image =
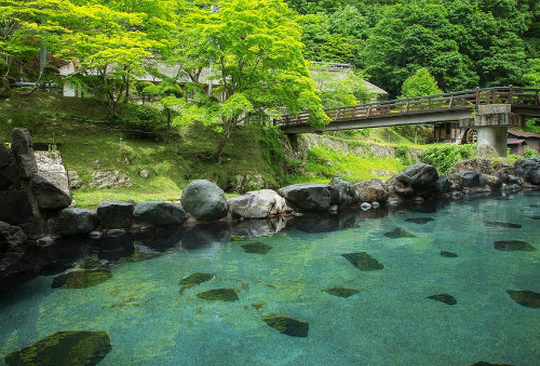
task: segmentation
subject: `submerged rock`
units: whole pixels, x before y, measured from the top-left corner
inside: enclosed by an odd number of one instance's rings
[[[392,231],[385,233],[384,236],[394,239],[397,238],[410,238],[417,237],[406,230],[400,227],[397,227]]]
[[[483,361],[479,361],[469,366],[512,366],[514,365],[506,364],[496,364]]]
[[[455,253],[446,251],[441,251],[440,254],[441,256],[451,258],[455,258],[459,256]]]
[[[360,252],[356,253],[352,253],[346,254],[341,255],[346,258],[349,262],[359,269],[364,271],[373,270],[379,270],[384,268],[384,265],[382,264],[365,252]]]
[[[531,218],[535,220],[540,220],[540,216],[532,216]]]
[[[347,298],[360,292],[359,290],[345,288],[343,287],[335,287],[331,288],[321,290],[331,295],[337,296],[338,297]]]
[[[207,300],[220,301],[224,301],[231,302],[239,300],[239,299],[234,289],[226,288],[219,289],[214,289],[202,292],[197,294],[196,296],[202,299]]]
[[[279,331],[283,334],[296,337],[307,337],[309,329],[309,323],[286,317],[280,316],[275,316],[272,315],[264,317],[265,323],[271,327]]]
[[[250,243],[241,245],[241,246],[246,253],[262,254],[267,254],[272,248],[271,246],[258,242],[253,242],[255,243]]]
[[[432,295],[427,297],[427,299],[429,299],[439,301],[449,305],[455,305],[457,304],[457,300],[452,296],[448,294],[435,294],[437,295]]]
[[[414,223],[423,225],[429,222],[434,221],[434,219],[432,218],[426,217],[422,217],[420,218],[409,218],[405,220],[405,221]]]
[[[514,301],[519,304],[523,306],[536,309],[540,308],[540,294],[529,290],[507,290],[507,292]]]
[[[510,223],[493,221],[484,221],[485,226],[492,227],[512,228],[520,228],[523,227],[519,224]]]
[[[49,336],[32,345],[11,353],[5,357],[6,364],[10,366],[22,365],[31,366],[61,365],[70,366],[88,366],[95,365],[101,361],[111,349],[110,339],[106,332],[74,331],[62,331]]]
[[[529,243],[523,241],[513,240],[506,240],[502,241],[495,241],[494,244],[494,248],[498,250],[505,251],[536,251],[537,249],[529,244]]]
[[[187,289],[195,286],[202,283],[212,280],[215,276],[214,274],[206,273],[194,273],[185,277],[180,281],[179,282],[180,285],[185,285],[179,290],[179,294],[181,294]]]
[[[93,286],[101,283],[113,277],[110,270],[105,268],[98,268],[100,269],[75,271],[71,272],[55,277],[51,285],[52,288],[62,288],[66,289],[81,288],[85,288]]]

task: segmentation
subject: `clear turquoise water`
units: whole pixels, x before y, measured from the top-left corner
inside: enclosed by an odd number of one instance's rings
[[[240,246],[246,242],[229,241],[191,250],[177,248],[167,254],[144,261],[119,265],[112,269],[113,277],[104,283],[85,289],[50,289],[53,276],[35,278],[0,300],[0,366],[4,355],[60,330],[104,330],[110,335],[112,350],[99,365],[470,365],[479,360],[528,366],[540,365],[540,310],[519,306],[505,291],[509,289],[540,292],[540,222],[531,218],[540,214],[540,200],[539,191],[524,195],[516,195],[507,200],[490,199],[449,204],[435,213],[402,211],[383,218],[365,219],[352,228],[334,232],[313,233],[291,230],[255,240],[273,247],[267,255],[245,253]],[[272,313],[309,322],[309,335],[305,338],[287,336],[265,324],[262,317]],[[385,265],[383,270],[359,271],[341,255],[349,252],[366,252]],[[199,292],[220,287],[234,287],[240,299],[235,302],[210,302],[194,296]],[[515,240],[528,241],[539,250],[534,252],[506,252],[493,249],[494,240]],[[194,272],[211,272],[217,278],[179,293],[179,280]],[[320,290],[335,286],[343,286],[359,290],[359,294],[346,298],[335,297]],[[390,239],[382,234],[401,226],[417,237]],[[451,306],[425,297],[446,292],[457,298],[457,305]],[[520,229],[485,227],[483,220],[522,224]],[[436,219],[422,226],[405,220],[413,217],[431,217]],[[457,258],[441,257],[441,250],[457,253]]]

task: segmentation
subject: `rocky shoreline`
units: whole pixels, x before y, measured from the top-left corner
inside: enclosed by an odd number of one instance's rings
[[[0,145],[0,266],[0,292],[4,292],[38,275],[58,273],[70,268],[84,258],[97,257],[98,261],[114,262],[135,253],[137,242],[143,258],[163,252],[154,248],[156,236],[166,249],[179,245],[189,249],[221,241],[230,236],[246,237],[269,236],[287,227],[298,225],[305,231],[350,227],[363,218],[381,216],[400,204],[432,205],[437,199],[467,199],[485,197],[501,192],[512,192],[540,188],[540,158],[521,159],[512,164],[503,160],[477,159],[459,162],[447,176],[439,176],[434,166],[421,163],[412,165],[386,181],[374,179],[353,184],[336,177],[327,184],[304,183],[283,187],[276,191],[267,189],[248,192],[244,195],[227,200],[222,189],[208,180],[195,180],[184,188],[181,199],[181,206],[159,201],[138,203],[132,202],[104,201],[94,210],[69,207],[72,201],[64,188],[46,178],[38,171],[29,132],[23,129],[14,129],[11,149]]]

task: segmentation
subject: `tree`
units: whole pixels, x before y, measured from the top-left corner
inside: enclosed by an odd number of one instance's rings
[[[47,48],[49,52],[59,55],[65,46],[63,37],[70,32],[65,26],[69,19],[77,16],[71,11],[75,8],[69,1],[53,0],[29,0],[25,1],[13,0],[1,0],[0,5],[0,70],[2,79],[0,87],[0,98],[10,96],[10,80],[19,67],[39,54],[39,50]],[[38,82],[41,77],[44,65],[40,65],[37,77]],[[44,61],[50,61],[50,57]]]
[[[442,90],[438,87],[437,83],[433,77],[429,72],[427,68],[420,68],[412,75],[405,80],[402,86],[400,98],[407,98],[428,95],[441,94]]]
[[[229,0],[216,2],[220,11],[212,13],[211,9],[200,9],[194,8],[182,18],[182,30],[188,40],[199,39],[194,45],[185,44],[181,51],[197,47],[202,48],[203,53],[215,61],[216,71],[215,80],[221,85],[215,92],[221,94],[222,103],[210,98],[205,99],[206,116],[215,116],[206,120],[216,126],[216,130],[221,131],[221,137],[215,152],[216,161],[220,161],[223,148],[238,125],[254,120],[269,120],[273,117],[279,117],[281,111],[295,115],[304,110],[311,112],[311,123],[316,126],[324,126],[329,120],[324,111],[302,54],[301,29],[295,21],[295,15],[282,0]],[[200,114],[195,113],[197,121],[203,119]],[[186,122],[185,114],[177,120]],[[195,107],[185,110],[196,111]]]

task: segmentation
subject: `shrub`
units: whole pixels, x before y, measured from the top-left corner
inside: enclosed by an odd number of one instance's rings
[[[119,116],[119,121],[125,131],[130,134],[134,134],[138,137],[155,138],[160,135],[155,133],[165,126],[165,122],[159,110],[145,105],[133,105],[129,104],[121,112]]]
[[[537,151],[529,147],[526,147],[524,151],[523,157],[526,158],[534,158],[540,155]]]
[[[460,160],[473,158],[476,145],[444,145],[446,146],[434,147],[427,150],[422,154],[421,159],[424,162],[432,165],[436,167],[440,173],[445,174]]]

